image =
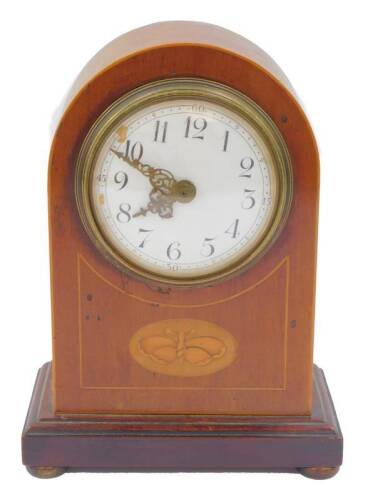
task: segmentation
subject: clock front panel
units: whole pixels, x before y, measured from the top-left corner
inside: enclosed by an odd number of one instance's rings
[[[290,161],[280,134],[268,116],[246,97],[222,85],[198,79],[174,79],[147,85],[119,100],[98,119],[84,142],[78,163],[76,187],[80,215],[92,240],[113,263],[144,278],[167,283],[195,285],[222,279],[246,266],[266,250],[278,232],[290,206],[292,181]]]
[[[101,392],[110,403],[112,412],[146,413],[226,413],[241,414],[252,412],[256,404],[263,410],[270,402],[271,410],[280,413],[284,397],[291,388],[287,380],[287,334],[289,266],[286,258],[257,282],[248,283],[236,294],[233,290],[216,300],[211,296],[203,301],[196,298],[186,309],[179,303],[176,297],[151,291],[147,294],[127,283],[119,287],[107,280],[91,266],[89,259],[78,256],[79,288],[79,361],[74,370],[80,382],[76,395],[84,393],[84,403],[89,409]],[[106,407],[96,407],[96,411],[104,411]]]

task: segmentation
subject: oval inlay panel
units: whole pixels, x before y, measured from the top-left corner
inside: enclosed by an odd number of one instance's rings
[[[232,335],[220,326],[206,321],[191,319],[170,319],[149,324],[141,328],[132,336],[129,346],[132,357],[144,368],[150,371],[173,376],[188,377],[208,375],[223,369],[232,363],[236,354],[236,342]]]

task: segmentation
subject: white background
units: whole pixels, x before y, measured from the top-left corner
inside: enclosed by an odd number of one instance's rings
[[[343,1],[231,0],[227,2],[158,0],[44,1],[2,1],[0,8],[1,93],[0,126],[1,310],[1,357],[0,494],[2,498],[89,498],[184,499],[192,497],[217,499],[236,498],[329,498],[339,495],[369,498],[372,449],[372,383],[373,319],[372,275],[373,99],[373,37],[371,1]],[[296,475],[282,474],[105,474],[67,474],[55,480],[43,481],[30,477],[21,465],[20,438],[23,423],[38,367],[51,358],[51,346],[46,181],[51,116],[74,78],[88,59],[107,42],[124,32],[152,22],[172,19],[199,20],[221,25],[251,39],[269,53],[284,69],[305,105],[319,143],[322,165],[315,355],[315,360],[326,372],[345,438],[345,459],[339,475],[328,481],[311,481]]]

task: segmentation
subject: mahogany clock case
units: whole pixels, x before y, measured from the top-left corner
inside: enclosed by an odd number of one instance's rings
[[[115,40],[88,64],[74,86],[54,138],[50,159],[49,189],[50,242],[52,277],[54,401],[56,413],[152,413],[309,414],[312,403],[312,356],[318,197],[318,156],[315,141],[308,122],[286,79],[263,52],[239,36],[218,28],[196,23],[166,23],[137,30]],[[214,286],[184,289],[142,282],[117,269],[98,252],[85,231],[77,211],[74,188],[76,163],[83,140],[99,116],[114,102],[129,91],[142,85],[172,77],[192,77],[215,81],[238,90],[251,99],[270,117],[282,135],[290,156],[294,180],[293,202],[287,223],[278,239],[265,256],[246,272]],[[178,320],[204,321],[217,325],[234,336],[237,343],[236,361],[227,368],[204,377],[170,378],[145,370],[134,361],[128,347],[132,337],[143,326],[153,324],[157,334],[159,320],[175,321],[175,329],[181,328]]]
[[[65,467],[82,468],[232,470],[264,469],[269,470],[308,468],[309,475],[326,477],[335,473],[342,460],[342,439],[325,381],[318,369],[312,369],[319,175],[319,162],[316,143],[308,121],[287,78],[270,57],[247,40],[224,29],[201,23],[171,22],[157,24],[135,30],[111,42],[88,63],[72,87],[54,137],[49,165],[49,207],[53,329],[53,367],[43,367],[38,378],[23,436],[24,463],[40,475],[52,475]],[[212,286],[183,288],[142,281],[115,267],[93,245],[79,217],[74,190],[76,162],[84,139],[99,116],[112,104],[128,92],[148,83],[177,77],[204,79],[231,87],[253,100],[272,120],[285,141],[292,167],[294,188],[291,210],[281,234],[265,255],[246,272]],[[182,328],[187,321],[216,325],[235,338],[236,360],[216,372],[195,376],[169,376],[141,366],[130,351],[131,339],[143,328],[153,325],[156,332],[163,320]],[[161,458],[167,455],[166,447],[182,450],[185,443],[191,466]],[[135,461],[136,454],[144,441],[150,445],[148,457]],[[231,453],[222,453],[219,464],[212,458],[222,446]],[[81,441],[74,461],[71,454],[77,445],[77,436],[88,437]],[[206,443],[210,443],[205,455],[197,458]],[[210,434],[211,419],[218,430]],[[261,449],[266,459],[256,461]],[[106,452],[118,446],[118,454]]]

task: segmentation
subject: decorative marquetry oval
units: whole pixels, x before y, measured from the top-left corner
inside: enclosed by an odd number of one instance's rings
[[[129,348],[132,356],[141,366],[149,371],[173,376],[188,377],[208,375],[221,370],[232,363],[236,355],[236,342],[232,335],[220,326],[206,321],[191,319],[170,319],[149,324],[139,329],[131,338]]]

